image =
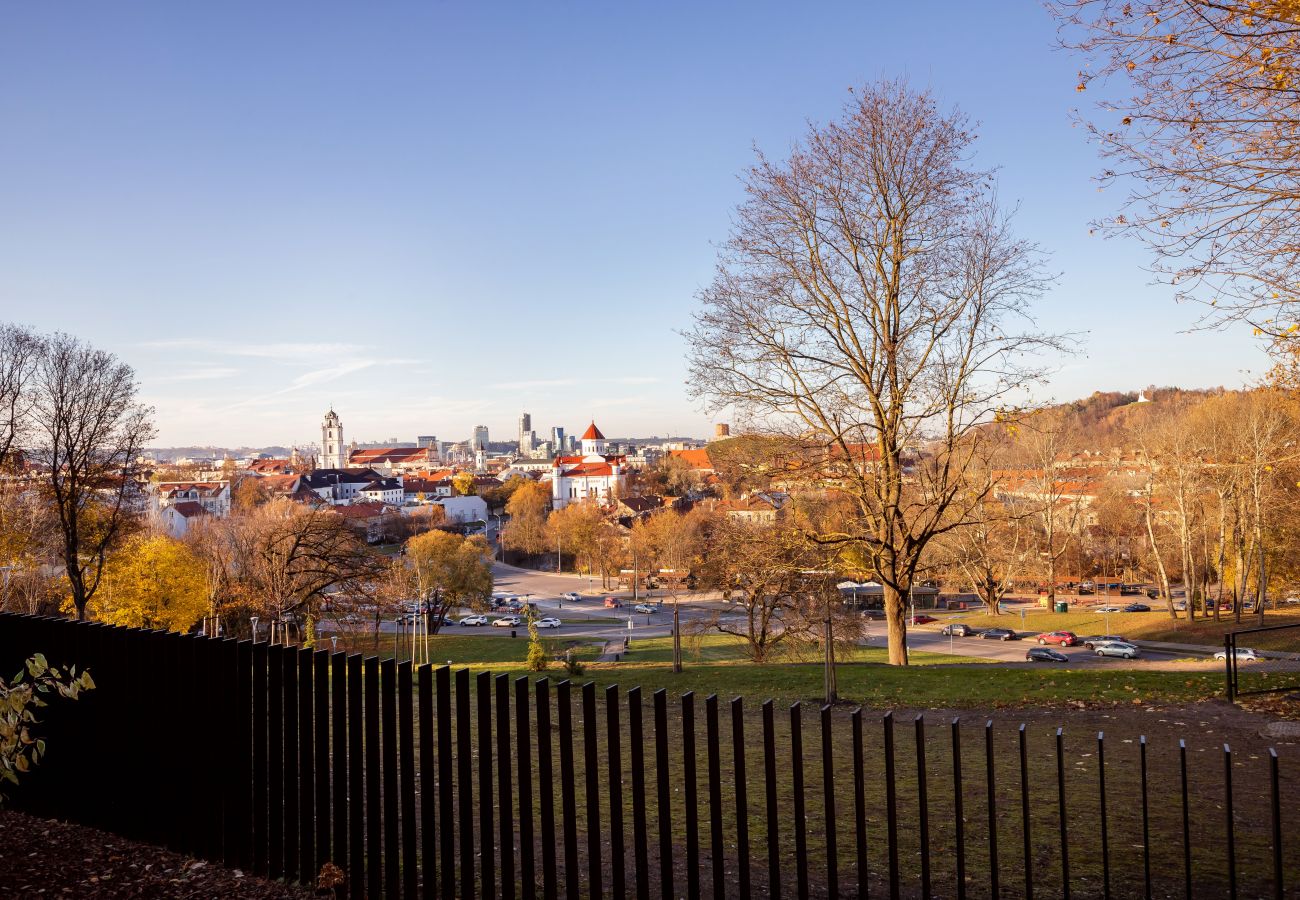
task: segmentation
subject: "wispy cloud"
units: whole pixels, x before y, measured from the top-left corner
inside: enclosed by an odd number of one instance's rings
[[[336,342],[290,342],[246,343],[188,339],[173,339],[143,342],[142,346],[157,349],[172,349],[232,356],[260,358],[289,362],[304,362],[333,357],[354,356],[372,350],[369,346]]]
[[[240,373],[240,369],[229,367],[205,367],[151,379],[155,383],[164,383],[213,380],[228,378]]]
[[[573,386],[577,384],[577,380],[570,378],[563,379],[539,379],[497,383],[490,386],[496,389],[507,390],[532,390]]]

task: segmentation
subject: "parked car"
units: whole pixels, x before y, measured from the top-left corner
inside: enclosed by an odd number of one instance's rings
[[[886,619],[886,615],[883,609],[867,608],[862,611],[862,616],[870,620],[882,620]]]
[[[604,608],[621,608],[624,604],[618,598],[612,597],[606,597],[603,604]]]
[[[912,625],[920,625],[929,624],[938,621],[938,618],[923,614],[918,614],[907,619],[905,624]]]
[[[1058,651],[1044,647],[1033,647],[1028,650],[1025,657],[1026,661],[1068,662],[1068,657]]]
[[[964,637],[973,635],[975,632],[972,627],[964,623],[951,623],[944,626],[941,630],[941,634],[948,636],[959,636]]]
[[[522,624],[523,620],[518,615],[508,615],[494,620],[491,624],[495,627],[517,627]]]
[[[1079,586],[1077,593],[1081,596],[1094,595],[1095,591],[1092,587]]]
[[[657,606],[645,603],[641,603],[633,607],[634,611],[638,613],[642,613],[648,615],[658,611]]]
[[[1118,613],[1123,611],[1122,607],[1111,605],[1095,607],[1093,611],[1099,613]]]
[[[1120,596],[1138,596],[1142,595],[1142,591],[1140,587],[1135,585],[1122,584],[1119,590]]]
[[[1001,628],[995,628],[993,629],[988,629],[981,633],[980,638],[987,640],[996,640],[1007,641],[1020,639],[1020,635],[1013,630]]]
[[[1187,600],[1177,600],[1173,602],[1173,609],[1176,611],[1186,611],[1187,607]]]
[[[483,626],[488,624],[488,616],[481,614],[473,614],[460,619],[459,624],[463,626]]]
[[[560,595],[560,599],[563,600],[573,602],[578,602],[581,600],[581,596],[576,592],[565,592]]]
[[[1234,654],[1237,661],[1259,661],[1260,658],[1254,649],[1237,647]],[[1227,654],[1225,650],[1220,650],[1215,655],[1216,660],[1223,661],[1227,659]]]
[[[1141,655],[1140,649],[1132,644],[1116,641],[1097,644],[1093,651],[1099,656],[1107,656],[1131,659],[1135,659]]]
[[[1145,604],[1139,603],[1133,603],[1122,608],[1122,612],[1133,613],[1151,612],[1151,607]]]
[[[562,624],[559,618],[552,617],[543,617],[543,618],[536,620],[536,628],[556,628],[561,627]]]
[[[1119,642],[1128,643],[1127,639],[1123,636],[1119,635],[1095,635],[1077,639],[1077,641],[1090,650],[1095,649],[1096,645],[1109,642]]]
[[[1040,645],[1053,644],[1057,644],[1068,647],[1073,646],[1078,642],[1078,638],[1074,633],[1067,631],[1053,631],[1055,632],[1043,633],[1038,636],[1037,640]]]

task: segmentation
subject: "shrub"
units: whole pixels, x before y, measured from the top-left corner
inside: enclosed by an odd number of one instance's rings
[[[42,696],[53,693],[75,700],[81,692],[94,689],[95,685],[87,671],[78,674],[74,666],[64,670],[49,665],[45,657],[38,653],[26,661],[25,671],[20,671],[8,684],[0,677],[0,778],[18,785],[20,775],[38,764],[46,749],[45,741],[33,736],[33,727],[39,723],[34,710],[47,705]]]

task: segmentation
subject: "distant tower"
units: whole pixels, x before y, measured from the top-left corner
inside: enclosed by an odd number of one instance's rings
[[[583,456],[603,455],[605,451],[605,438],[593,421],[582,436],[582,452]]]
[[[718,440],[726,438],[730,436],[730,426],[726,423],[717,423],[715,426],[715,440]]]
[[[488,446],[489,434],[487,426],[479,425],[474,428],[470,449],[472,451],[486,450]]]
[[[518,426],[518,449],[520,454],[527,455],[531,453],[533,448],[533,438],[530,414],[525,412],[520,415]]]
[[[321,468],[332,469],[343,468],[346,462],[346,452],[341,421],[336,412],[331,408],[325,415],[322,425],[322,449]]]
[[[563,454],[566,449],[566,439],[565,428],[560,426],[554,426],[551,430],[551,443],[556,454]]]

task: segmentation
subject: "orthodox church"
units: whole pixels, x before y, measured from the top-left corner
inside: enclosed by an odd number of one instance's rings
[[[551,481],[553,509],[560,509],[569,504],[592,500],[608,506],[615,503],[625,487],[626,471],[626,457],[619,455],[605,455],[606,440],[593,421],[581,437],[581,455],[573,456],[556,455],[549,476]]]

